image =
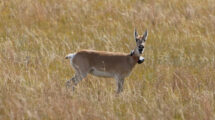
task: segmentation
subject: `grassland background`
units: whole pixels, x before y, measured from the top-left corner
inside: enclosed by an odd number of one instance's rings
[[[215,0],[108,0],[104,1],[100,0],[0,0],[0,119],[4,120],[9,119],[90,119],[94,120],[107,119],[119,119],[130,120],[134,119],[151,120],[170,120],[174,119],[179,120],[215,120]],[[115,95],[115,80],[95,77],[90,75],[78,85],[76,92],[66,91],[64,82],[73,76],[74,72],[64,57],[68,53],[77,51],[81,49],[91,49],[108,51],[129,52],[135,47],[133,31],[136,27],[141,35],[147,27],[149,34],[144,55],[145,59],[144,63],[136,66],[131,75],[126,79],[124,87],[124,92],[119,95]]]

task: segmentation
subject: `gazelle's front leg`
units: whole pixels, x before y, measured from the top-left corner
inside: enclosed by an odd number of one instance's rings
[[[117,93],[119,93],[123,91],[124,78],[122,78],[116,77],[115,80],[116,78],[117,89]]]

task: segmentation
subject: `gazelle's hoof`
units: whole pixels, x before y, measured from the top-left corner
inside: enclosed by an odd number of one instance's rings
[[[71,81],[69,79],[65,84],[65,85],[68,89],[71,85]]]

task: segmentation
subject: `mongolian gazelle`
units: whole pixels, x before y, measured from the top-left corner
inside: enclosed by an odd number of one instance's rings
[[[136,44],[136,48],[129,54],[122,53],[108,52],[103,51],[87,50],[82,50],[76,53],[68,54],[65,58],[70,60],[72,66],[75,71],[75,75],[71,79],[66,82],[66,86],[69,87],[71,83],[72,80],[73,84],[73,88],[74,90],[74,86],[78,84],[82,79],[86,77],[88,73],[96,76],[105,77],[109,77],[114,78],[116,79],[117,89],[117,93],[120,93],[123,89],[123,85],[125,77],[127,77],[130,73],[136,64],[136,63],[141,64],[144,60],[144,58],[140,56],[144,51],[145,42],[147,39],[148,34],[147,29],[144,34],[145,35],[138,35],[138,34],[135,29],[134,33]]]

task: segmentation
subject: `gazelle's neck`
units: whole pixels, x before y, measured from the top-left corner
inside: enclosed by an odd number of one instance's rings
[[[133,56],[140,57],[140,55],[136,49],[135,49],[130,52],[130,56]]]
[[[140,64],[144,62],[144,57],[140,56],[140,54],[135,54],[135,50],[132,50],[130,54],[130,55],[132,58],[134,62],[135,65],[137,63]]]
[[[135,50],[132,50],[130,53],[130,55],[133,59],[136,63],[137,62],[139,58],[140,57],[135,54]]]

